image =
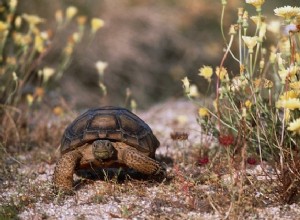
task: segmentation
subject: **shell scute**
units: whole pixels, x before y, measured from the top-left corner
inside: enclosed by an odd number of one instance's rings
[[[64,153],[74,149],[87,143],[92,142],[98,139],[107,139],[113,141],[123,142],[143,152],[148,152],[152,155],[154,155],[156,149],[159,145],[159,142],[153,134],[151,129],[144,121],[134,114],[124,108],[114,107],[102,107],[104,108],[91,109],[76,118],[66,129],[61,142],[61,152]]]

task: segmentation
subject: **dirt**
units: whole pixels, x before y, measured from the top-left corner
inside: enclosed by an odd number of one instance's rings
[[[240,212],[231,213],[230,199],[225,199],[222,208],[222,200],[223,192],[217,193],[219,189],[214,185],[202,180],[207,173],[207,167],[199,165],[199,156],[200,144],[204,137],[196,120],[197,108],[193,103],[183,100],[173,100],[154,106],[146,112],[136,112],[140,117],[148,123],[162,144],[157,153],[157,158],[168,165],[168,178],[162,182],[156,182],[147,178],[143,178],[131,171],[116,172],[109,176],[104,176],[99,174],[98,178],[86,179],[76,176],[74,195],[57,195],[53,190],[52,177],[57,157],[57,151],[56,146],[33,150],[28,153],[12,157],[6,160],[4,175],[0,179],[0,219],[122,219],[223,219],[227,217],[231,219],[297,219],[300,214],[300,204],[281,205],[266,198],[261,200],[266,203],[262,205],[250,201],[249,208],[243,206]],[[251,176],[265,176],[260,164],[246,167]],[[188,140],[174,140],[175,131],[178,135],[188,135]],[[220,179],[226,184],[233,179],[225,173]],[[255,197],[267,196],[262,188],[255,191]]]

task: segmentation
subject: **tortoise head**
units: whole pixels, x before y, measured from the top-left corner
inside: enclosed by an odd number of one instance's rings
[[[102,160],[111,159],[113,156],[115,152],[115,149],[110,141],[106,140],[97,140],[92,143],[93,148],[93,152],[95,159],[102,161]]]

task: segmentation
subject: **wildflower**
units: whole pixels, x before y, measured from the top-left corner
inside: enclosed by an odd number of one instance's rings
[[[52,68],[46,67],[41,71],[40,70],[39,75],[43,76],[43,82],[46,83],[53,74],[54,76],[55,70]]]
[[[1,21],[0,22],[0,33],[6,31],[8,29],[8,25],[5,23]]]
[[[242,38],[244,41],[249,50],[249,53],[253,53],[253,48],[256,46],[258,38],[257,36],[252,37],[246,36],[242,36]]]
[[[44,22],[46,20],[42,18],[39,18],[41,17],[35,15],[23,14],[22,16],[25,21],[28,22],[31,27],[37,26],[36,25]]]
[[[251,16],[250,18],[259,28],[264,20],[265,22],[265,17],[261,16]]]
[[[57,10],[55,13],[55,19],[58,24],[62,24],[63,22],[63,14],[62,10]]]
[[[252,104],[253,103],[249,100],[247,100],[245,101],[245,105],[247,108],[251,108]]]
[[[300,134],[300,118],[299,118],[295,120],[294,121],[289,123],[289,127],[287,128],[288,130],[293,132],[297,134]]]
[[[66,19],[69,21],[70,20],[77,14],[78,10],[75,6],[69,6],[66,10]]]
[[[286,108],[291,110],[298,109],[300,108],[300,100],[297,98],[289,98],[291,99],[282,100],[278,100],[276,103],[276,107],[279,108]]]
[[[104,26],[104,21],[102,19],[96,18],[92,18],[91,23],[91,27],[92,33],[98,32],[96,31],[98,30]]]
[[[81,38],[80,33],[76,32],[72,34],[72,38],[73,42],[77,43],[80,42]]]
[[[247,163],[251,165],[256,165],[257,161],[255,157],[248,157],[247,159]]]
[[[82,26],[86,23],[87,17],[85,16],[79,16],[77,19],[77,21],[78,25]]]
[[[267,30],[275,34],[279,34],[280,32],[281,25],[279,21],[271,21],[267,26]]]
[[[18,81],[18,77],[16,73],[17,72],[13,72],[12,74],[13,78],[14,81]]]
[[[289,84],[289,85],[291,89],[300,90],[300,81],[295,81],[297,82],[293,82]]]
[[[288,38],[284,38],[280,41],[279,42],[279,49],[282,54],[289,56],[290,54],[290,50],[291,46],[289,41]]]
[[[182,79],[184,90],[185,88],[185,93],[188,94],[190,90],[190,83],[187,77],[184,77],[184,79]]]
[[[208,156],[204,156],[198,159],[198,164],[201,166],[205,165],[209,163],[209,159]]]
[[[204,65],[203,67],[199,69],[199,76],[203,76],[207,81],[208,79],[208,82],[211,82],[211,77],[213,73],[213,71],[212,67],[208,66],[206,66]]]
[[[20,28],[22,23],[22,18],[19,16],[18,15],[15,19],[15,22],[14,23],[16,28]]]
[[[273,86],[273,82],[267,79],[263,78],[263,87],[267,89],[271,89]]]
[[[246,118],[247,114],[247,109],[244,107],[242,107],[242,117],[245,118]]]
[[[226,68],[222,67],[221,66],[221,70],[218,66],[216,69],[216,74],[219,78],[221,81],[227,79],[228,79],[228,74]]]
[[[233,144],[234,143],[234,139],[233,135],[220,135],[219,138],[219,143],[224,146],[227,147],[225,146],[229,146]]]
[[[45,93],[45,90],[41,87],[36,87],[35,89],[34,96],[37,97],[43,97]]]
[[[293,65],[292,65],[286,69],[282,69],[278,71],[278,73],[282,81],[282,83],[286,83],[284,82],[288,79],[294,78],[297,72],[297,67]]]
[[[297,98],[299,96],[300,92],[300,91],[290,90],[291,91],[287,91],[282,94],[279,98],[279,100],[285,100],[293,98]]]
[[[190,88],[188,95],[191,97],[198,97],[199,95],[198,89],[196,85],[191,85]]]
[[[264,5],[265,0],[246,0],[246,3],[251,4],[256,7],[257,10],[260,10],[262,5],[263,3]]]
[[[242,77],[237,76],[233,78],[231,83],[230,90],[234,92],[237,91],[241,90],[239,89],[242,88],[247,85],[247,80]]]
[[[265,37],[266,32],[267,28],[267,26],[266,22],[262,22],[260,26],[259,33],[258,41],[262,42]]]
[[[269,60],[271,64],[274,64],[276,59],[276,53],[272,52],[270,54]]]
[[[9,2],[9,6],[12,11],[14,11],[18,3],[18,0],[10,0]]]
[[[200,108],[199,107],[198,114],[201,118],[205,117],[209,117],[210,113],[209,115],[209,112],[207,108],[202,108],[204,107]]]
[[[57,106],[53,108],[53,114],[56,114],[54,115],[59,116],[63,114],[63,112],[64,112],[62,107],[58,106]]]
[[[230,35],[235,35],[236,33],[237,28],[236,25],[231,25],[229,31],[228,35],[229,34]]]
[[[36,35],[35,38],[34,45],[36,50],[41,53],[42,51],[43,53],[44,47],[44,42],[43,38],[39,35]]]
[[[275,15],[282,17],[288,22],[290,22],[291,18],[297,16],[299,16],[300,14],[300,9],[299,7],[285,6],[283,7],[282,7],[274,9]]]
[[[183,132],[172,132],[170,135],[171,139],[174,140],[187,140],[189,135],[187,134],[189,133]]]
[[[27,94],[26,96],[27,104],[30,106],[33,104],[34,98],[31,94]]]
[[[95,66],[97,70],[99,75],[102,77],[106,68],[107,68],[108,64],[107,62],[99,61],[97,61],[95,65]]]

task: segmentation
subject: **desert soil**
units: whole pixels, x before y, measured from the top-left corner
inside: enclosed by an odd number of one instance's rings
[[[234,216],[227,216],[225,211],[231,209],[224,207],[223,212],[218,212],[219,208],[212,206],[215,187],[200,180],[205,172],[205,167],[199,166],[198,161],[199,144],[203,138],[200,127],[196,121],[197,109],[193,103],[183,100],[174,100],[154,106],[146,112],[136,112],[140,117],[148,123],[162,144],[157,152],[158,159],[165,161],[168,166],[168,179],[160,183],[144,178],[138,178],[138,174],[127,178],[119,178],[117,173],[111,177],[88,179],[76,177],[76,185],[73,196],[56,195],[52,190],[52,176],[56,160],[58,156],[56,146],[33,150],[28,153],[8,158],[6,166],[7,177],[0,177],[0,203],[2,205],[2,219],[31,219],[37,220],[42,219],[100,219],[223,219],[227,217],[233,219],[300,219],[300,208],[299,204],[286,205],[266,204],[266,206],[251,206],[248,212],[243,212],[240,216],[237,212]],[[173,140],[169,135],[174,132],[188,133],[188,140]],[[260,172],[260,164],[248,168],[253,172]],[[3,214],[5,206],[6,218]]]

